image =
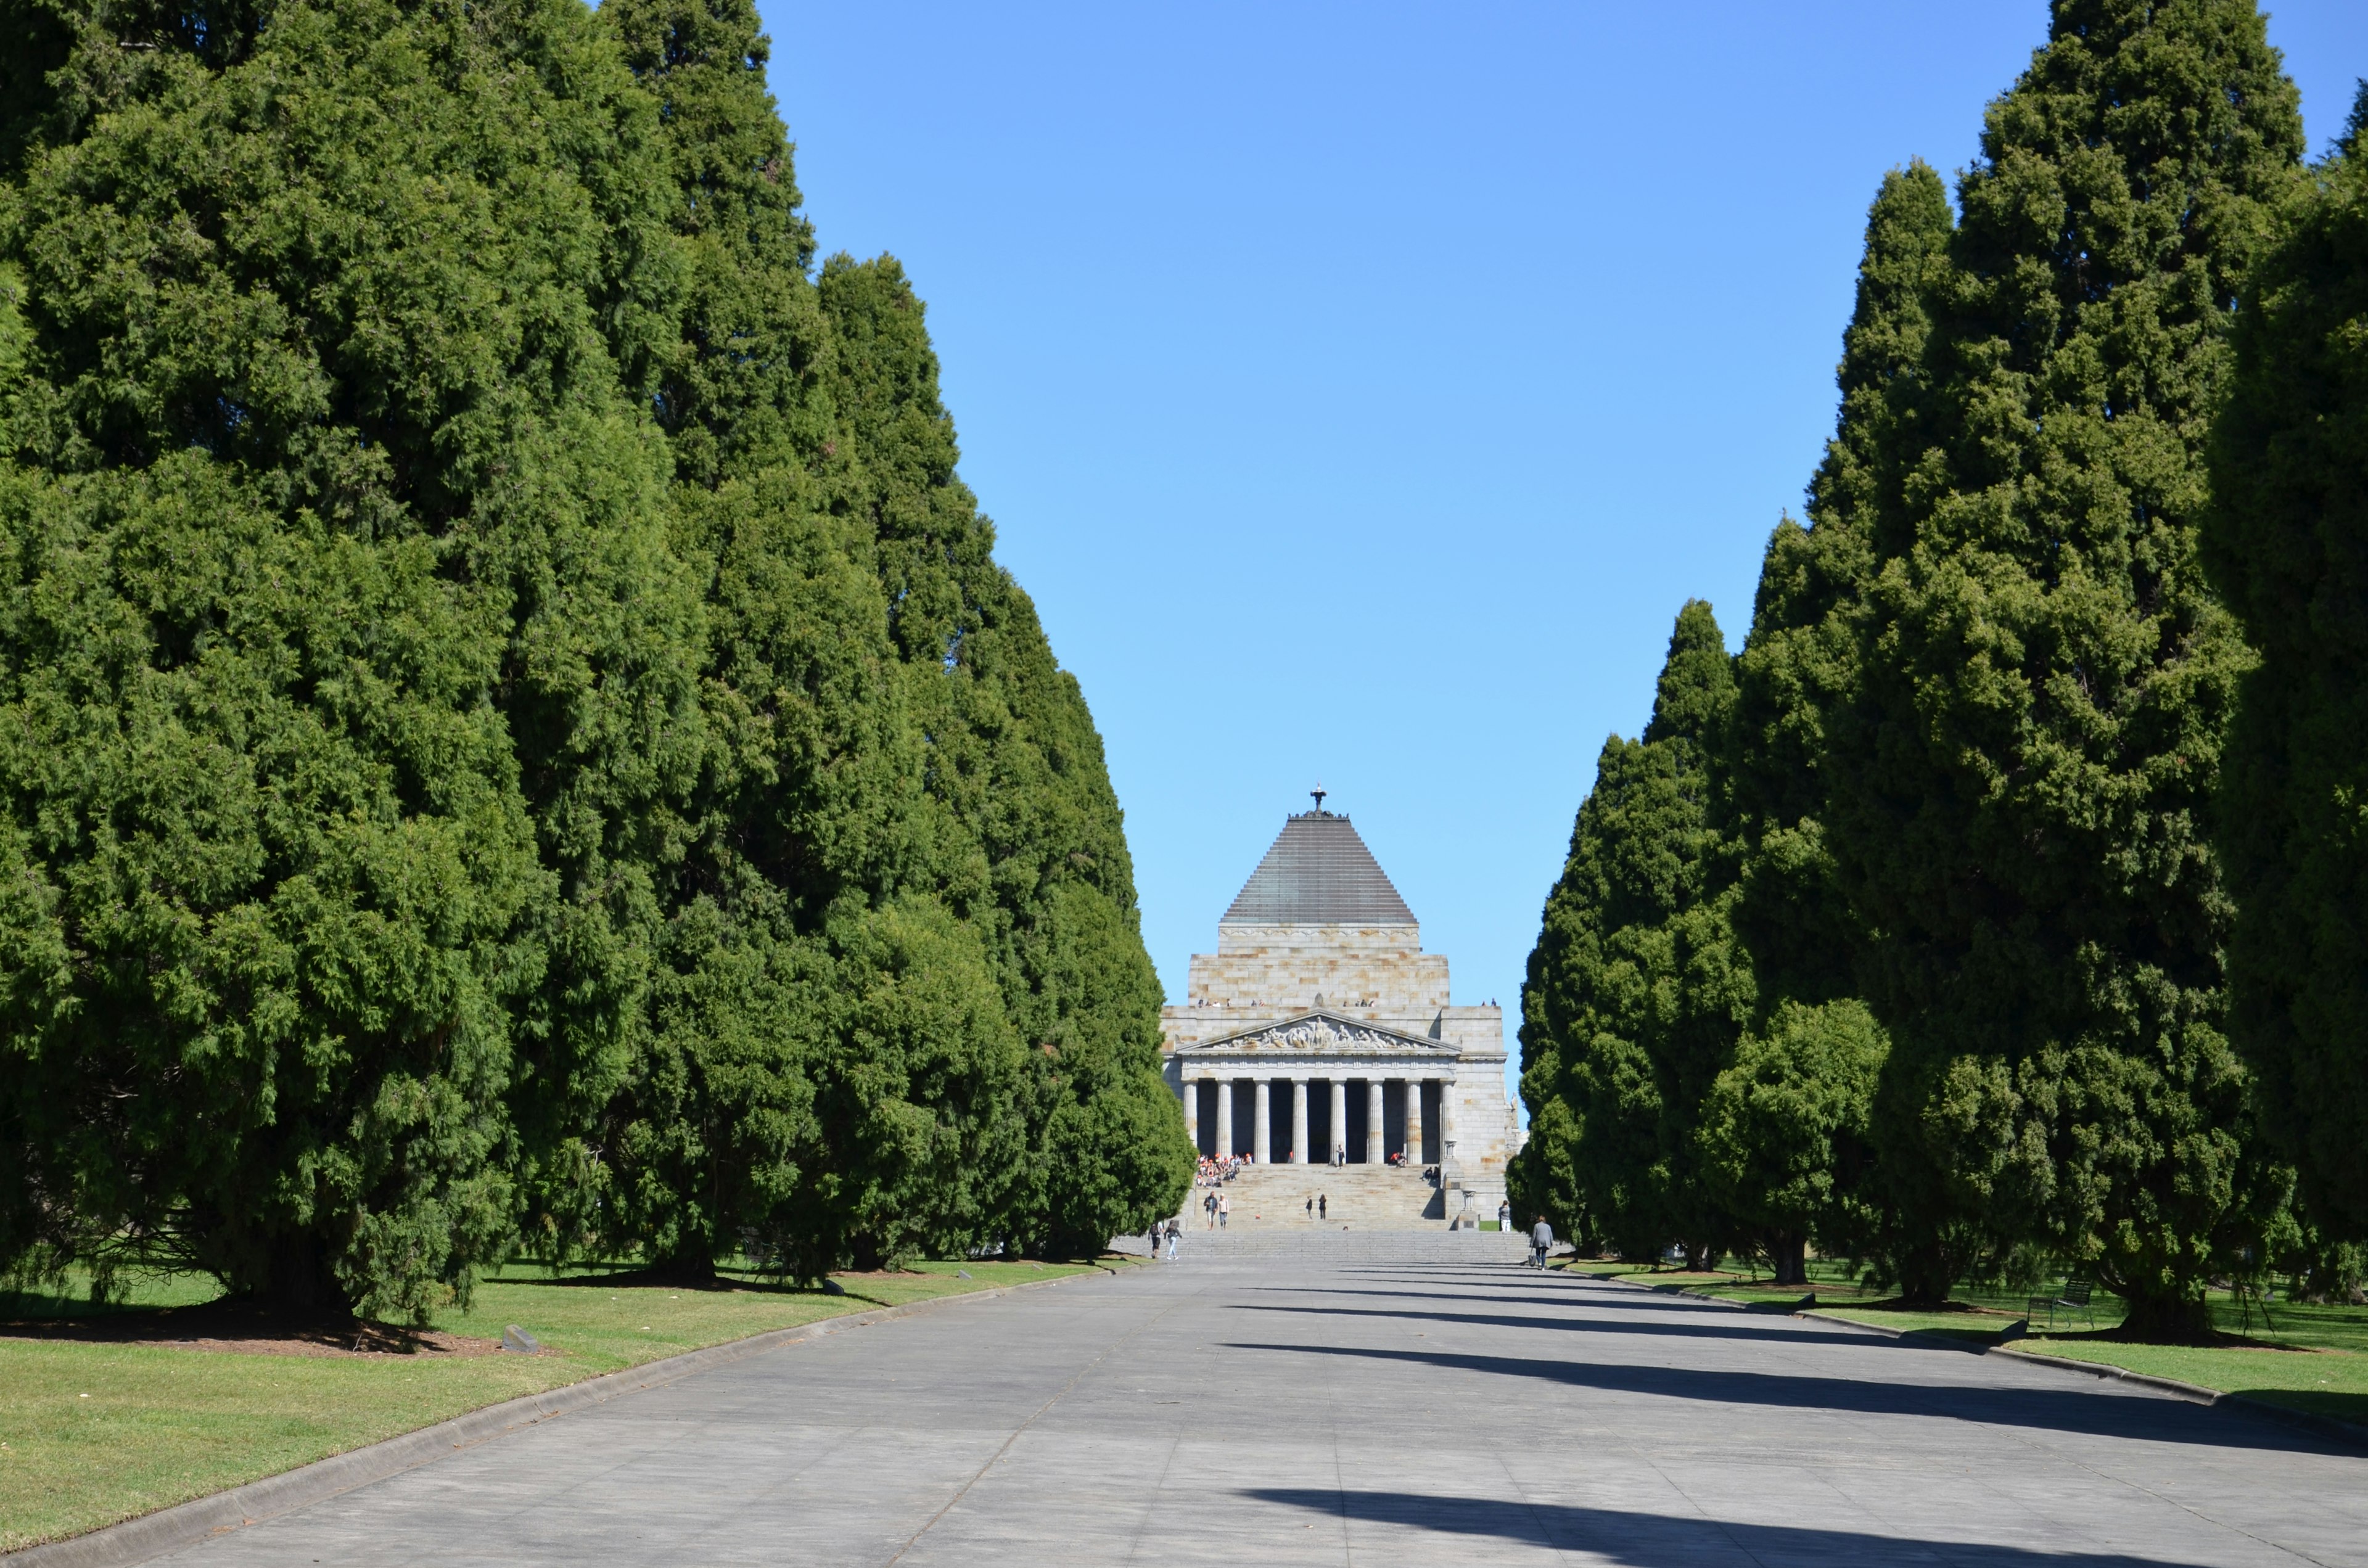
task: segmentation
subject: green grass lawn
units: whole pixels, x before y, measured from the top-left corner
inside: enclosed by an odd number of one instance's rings
[[[516,1269],[480,1284],[470,1312],[446,1312],[434,1326],[456,1334],[493,1339],[513,1322],[537,1335],[549,1354],[310,1356],[226,1352],[134,1344],[0,1337],[0,1551],[67,1536],[260,1478],[491,1404],[701,1346],[871,1308],[1088,1271],[1090,1265],[921,1263],[915,1274],[842,1276],[843,1295],[796,1290],[730,1275],[712,1290],[653,1285],[633,1277],[575,1276],[555,1282],[539,1270]],[[185,1279],[142,1281],[131,1307],[196,1304],[212,1297],[211,1288]],[[86,1315],[88,1307],[65,1298],[0,1297],[0,1316]]]
[[[2100,1337],[2122,1323],[2122,1301],[2098,1290],[2090,1318],[2061,1313],[2054,1328],[2014,1342],[2017,1349],[2100,1364],[2243,1395],[2337,1419],[2368,1424],[2368,1308],[2316,1308],[2312,1305],[2275,1305],[2267,1318],[2224,1292],[2208,1299],[2216,1330],[2249,1341],[2243,1346],[2135,1346]],[[2030,1294],[1959,1288],[1949,1312],[1903,1312],[1862,1288],[1847,1262],[1822,1259],[1809,1262],[1809,1289],[1816,1291],[1816,1311],[1857,1322],[1992,1346],[2030,1306]],[[1798,1286],[1779,1289],[1736,1256],[1702,1272],[1579,1257],[1565,1267],[1679,1293],[1773,1305],[1801,1300]]]
[[[2052,1333],[2043,1313],[2040,1332],[2016,1341],[2017,1349],[2123,1368],[2357,1423],[2368,1424],[2368,1308],[2283,1303],[2271,1307],[2266,1323],[2258,1304],[2249,1308],[2223,1292],[2209,1298],[2216,1328],[2248,1344],[2202,1347],[2127,1344],[2100,1336],[2119,1325],[2123,1310],[2121,1301],[2100,1290],[2089,1319],[2059,1314]],[[2002,1331],[2023,1317],[2029,1296],[1962,1288],[1949,1312],[1910,1312],[1890,1307],[1859,1285],[1845,1263],[1818,1259],[1808,1266],[1817,1311],[1851,1321],[1987,1346],[1999,1343]],[[1565,1266],[1598,1277],[1625,1278],[1657,1289],[1750,1303],[1780,1303],[1800,1300],[1800,1288],[1778,1289],[1738,1260],[1721,1260],[1729,1267],[1700,1271],[1580,1259]]]

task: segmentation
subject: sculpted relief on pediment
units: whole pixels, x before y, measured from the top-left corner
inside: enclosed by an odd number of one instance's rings
[[[1454,1048],[1440,1040],[1422,1039],[1387,1028],[1317,1013],[1183,1048],[1185,1053],[1241,1053],[1287,1051],[1332,1054],[1402,1053],[1418,1051],[1454,1055]]]

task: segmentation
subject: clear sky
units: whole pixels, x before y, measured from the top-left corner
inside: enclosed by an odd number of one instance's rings
[[[2042,0],[1714,6],[1267,4],[984,6],[761,2],[802,186],[824,250],[901,256],[926,301],[970,482],[1097,719],[1127,822],[1148,944],[1170,996],[1282,821],[1320,777],[1423,921],[1425,947],[1450,956],[1457,1003],[1501,1001],[1511,1041],[1523,963],[1605,735],[1642,727],[1673,617],[1687,597],[1707,597],[1739,644],[1767,533],[1799,497],[1827,434],[1865,209],[1885,168],[1919,156],[1950,174],[1975,156],[1983,111],[2045,38]],[[2368,59],[2368,3],[2291,0],[2271,14],[2317,151],[2340,126]]]

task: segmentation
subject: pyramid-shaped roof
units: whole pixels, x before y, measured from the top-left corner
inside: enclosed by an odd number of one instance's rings
[[[1289,816],[1281,831],[1222,920],[1265,925],[1416,925],[1416,919],[1345,815],[1318,810]]]

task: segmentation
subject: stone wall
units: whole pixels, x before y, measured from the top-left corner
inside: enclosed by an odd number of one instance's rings
[[[1500,1007],[1450,1006],[1448,959],[1420,950],[1418,926],[1280,926],[1222,922],[1217,953],[1191,957],[1185,1001],[1163,1009],[1164,1051],[1201,1044],[1315,1009],[1455,1047],[1454,1062],[1417,1063],[1233,1060],[1195,1064],[1194,1074],[1227,1076],[1448,1077],[1454,1104],[1447,1118],[1456,1142],[1454,1172],[1475,1213],[1493,1220],[1505,1192],[1505,1167],[1520,1144],[1518,1121],[1503,1085],[1507,1054]],[[1183,1093],[1183,1075],[1171,1059],[1167,1073],[1172,1086]]]

